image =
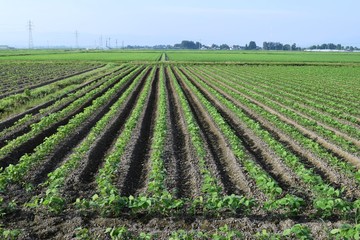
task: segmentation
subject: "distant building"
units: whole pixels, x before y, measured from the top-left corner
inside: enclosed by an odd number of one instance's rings
[[[312,52],[349,52],[349,50],[345,50],[329,49],[306,49],[303,51]]]
[[[8,45],[0,45],[0,50],[4,50],[15,49],[13,47],[9,47]]]

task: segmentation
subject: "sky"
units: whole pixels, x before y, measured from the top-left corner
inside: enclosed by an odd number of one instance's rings
[[[239,0],[183,0],[179,1],[161,0],[145,1],[141,0],[0,0],[0,45],[8,45],[18,47],[28,47],[28,21],[32,20],[33,26],[32,31],[34,46],[76,46],[75,32],[78,31],[78,44],[83,47],[92,47],[100,44],[100,37],[104,46],[106,39],[110,39],[111,46],[120,45],[145,45],[172,44],[179,43],[183,40],[199,41],[207,45],[215,44],[244,45],[254,40],[260,47],[264,41],[270,41],[286,43],[295,43],[299,46],[306,47],[314,44],[331,43],[356,46],[360,47],[360,19],[359,14],[360,0],[292,0],[255,0],[251,1]]]

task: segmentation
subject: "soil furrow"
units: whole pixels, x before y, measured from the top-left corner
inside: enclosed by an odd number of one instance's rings
[[[242,169],[238,163],[226,140],[202,105],[183,81],[176,71],[173,70],[178,81],[183,90],[201,130],[204,133],[205,139],[209,147],[218,171],[221,177],[221,180],[223,184],[225,193],[229,195],[232,194],[244,194],[248,196],[252,196],[253,191],[251,191],[250,186],[244,174]]]
[[[122,107],[118,111],[119,113],[108,125],[101,136],[95,142],[89,152],[84,158],[77,169],[70,176],[66,181],[64,193],[70,201],[74,201],[78,197],[86,198],[91,197],[96,189],[95,177],[105,158],[113,147],[122,130],[122,128],[130,114],[143,87],[147,78],[150,73],[150,68],[140,81]]]
[[[186,124],[181,109],[178,97],[173,87],[167,71],[165,72],[166,80],[166,85],[168,97],[168,127],[168,140],[166,146],[172,149],[167,150],[169,153],[167,158],[165,158],[165,166],[171,183],[177,190],[177,198],[188,198],[198,196],[201,190],[201,183],[199,171],[193,161],[193,157],[191,154],[191,149],[189,145],[191,141],[187,136]]]
[[[121,191],[121,195],[124,196],[136,195],[140,189],[146,186],[147,176],[149,168],[148,161],[153,133],[157,99],[157,95],[159,78],[159,69],[157,69],[152,83],[151,90],[147,104],[145,109],[144,116],[141,123],[139,135],[137,139],[132,153],[130,158],[130,162],[128,168]]]
[[[87,107],[91,105],[93,100],[102,95],[108,90],[112,88],[117,82],[121,80],[121,77],[119,79],[98,93],[93,97],[88,99],[82,106],[74,111],[64,119],[56,123],[45,130],[41,133],[35,136],[28,141],[24,143],[13,151],[7,156],[0,160],[0,167],[4,168],[11,164],[16,164],[21,156],[27,153],[31,153],[36,147],[43,142],[45,138],[53,134],[57,131],[57,128],[63,125],[66,125],[72,117],[81,112]],[[134,79],[132,77],[131,81]],[[130,82],[128,81],[127,85]]]

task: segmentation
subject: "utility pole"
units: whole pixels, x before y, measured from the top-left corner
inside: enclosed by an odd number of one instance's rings
[[[28,23],[29,39],[28,43],[29,49],[32,49],[33,47],[33,39],[32,35],[33,25],[31,21],[30,19]]]
[[[78,39],[78,32],[76,29],[75,34],[75,40],[76,40],[75,44],[75,48],[79,49],[77,48],[79,48]]]
[[[124,49],[124,41],[122,41],[122,49]]]
[[[116,38],[116,50],[118,47],[118,40]]]
[[[109,38],[108,42],[109,40],[109,46],[107,47],[111,48],[111,38]]]

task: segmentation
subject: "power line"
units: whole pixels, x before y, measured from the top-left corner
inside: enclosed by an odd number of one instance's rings
[[[33,47],[33,39],[32,35],[33,25],[31,21],[32,20],[29,20],[28,25],[29,36],[28,45],[29,49],[32,49]]]

